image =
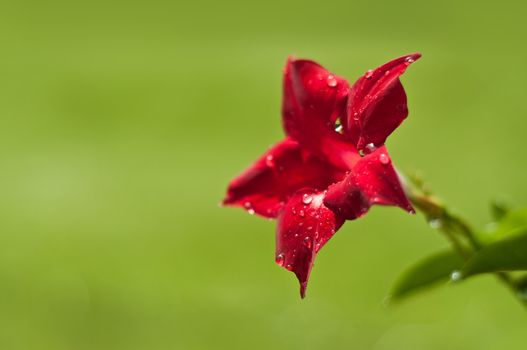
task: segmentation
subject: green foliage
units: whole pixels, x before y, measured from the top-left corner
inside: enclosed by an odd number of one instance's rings
[[[487,225],[486,229],[478,233],[478,237],[484,244],[491,244],[502,239],[517,235],[527,230],[527,208],[523,208],[512,211],[502,212],[499,219],[492,223]],[[496,208],[492,211],[496,214]]]
[[[461,268],[463,261],[454,251],[443,251],[427,257],[410,266],[399,278],[394,287],[391,294],[392,300],[397,301],[407,297],[417,292],[433,286],[439,285],[449,279],[452,272]]]
[[[515,229],[513,235],[484,247],[472,256],[463,267],[461,271],[463,278],[477,274],[504,271],[508,271],[527,270],[527,230],[521,230]]]
[[[493,216],[496,221],[489,224],[484,231],[479,233],[465,244],[457,243],[452,250],[439,253],[428,257],[418,262],[409,268],[400,276],[393,289],[391,297],[395,300],[402,299],[417,292],[431,287],[441,285],[440,281],[446,281],[456,270],[456,280],[463,279],[479,274],[509,271],[527,271],[527,208],[511,211],[506,207],[495,202],[491,206]],[[450,215],[444,214],[441,219],[446,222],[441,228],[449,239],[457,239],[451,234],[459,234],[458,230],[460,219]],[[505,277],[508,283],[521,294],[527,289],[527,279],[525,276],[520,280],[513,281],[510,277]],[[472,234],[469,227],[463,224],[462,238]],[[429,210],[427,206],[420,206],[426,216]],[[436,207],[444,209],[444,213],[448,213],[444,207]],[[455,230],[450,232],[450,227]]]

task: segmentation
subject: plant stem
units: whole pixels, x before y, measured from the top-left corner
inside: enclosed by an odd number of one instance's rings
[[[468,223],[457,215],[452,215],[439,200],[426,191],[421,188],[415,188],[423,183],[419,182],[414,182],[414,186],[407,186],[406,191],[409,198],[415,208],[422,212],[429,223],[434,223],[434,226],[441,231],[448,240],[454,249],[466,262],[473,253],[481,249],[483,245],[479,241]],[[496,272],[494,274],[498,280],[508,288],[522,305],[527,308],[527,300],[521,295],[521,291],[511,276],[505,272]],[[459,238],[463,237],[466,242],[465,243]]]

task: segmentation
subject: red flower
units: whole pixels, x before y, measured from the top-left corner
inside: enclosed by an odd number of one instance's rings
[[[250,167],[230,183],[224,204],[244,207],[249,213],[278,219],[276,238],[276,262],[296,274],[301,286],[301,296],[304,297],[310,272],[317,253],[342,225],[345,220],[353,220],[365,214],[373,204],[398,206],[409,212],[414,210],[405,195],[384,143],[386,139],[408,115],[406,96],[399,78],[410,64],[419,58],[420,54],[416,53],[396,59],[374,70],[369,71],[350,87],[346,80],[331,73],[313,61],[289,59],[284,70],[282,115],[286,138],[272,147]]]

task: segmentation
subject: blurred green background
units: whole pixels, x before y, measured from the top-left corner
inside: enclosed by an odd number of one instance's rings
[[[505,289],[488,276],[433,291],[388,309],[383,301],[399,272],[411,262],[447,244],[420,216],[411,216],[398,209],[376,207],[363,219],[346,224],[319,255],[306,300],[300,300],[296,278],[274,264],[274,222],[253,217],[237,209],[217,208],[229,180],[280,138],[281,69],[288,54],[315,59],[334,72],[353,81],[364,72],[402,54],[420,51],[424,56],[402,77],[409,99],[410,117],[387,143],[399,169],[420,170],[445,201],[480,227],[488,221],[487,204],[491,198],[503,196],[518,206],[527,204],[525,180],[527,48],[525,44],[527,4],[519,1],[317,1],[141,1],[0,1],[0,349],[7,349],[363,349],[524,349],[526,313]]]

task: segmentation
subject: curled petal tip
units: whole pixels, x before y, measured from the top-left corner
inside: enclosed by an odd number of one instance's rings
[[[301,282],[300,285],[300,295],[302,299],[304,299],[306,295],[307,283],[307,281],[303,282]]]
[[[219,207],[230,206],[231,206],[235,203],[229,194],[227,197],[226,197],[221,201],[218,204]]]
[[[422,56],[421,53],[417,52],[412,54],[411,54],[403,56],[404,57],[399,58],[399,60],[404,59],[405,63],[407,66],[416,61]]]
[[[421,53],[414,53],[396,58],[375,69],[369,71],[355,82],[350,91],[347,107],[347,114],[344,125],[343,132],[356,146],[359,150],[363,150],[367,144],[379,145],[384,144],[386,139],[408,116],[407,97],[401,82],[399,78],[411,64],[421,57]]]

